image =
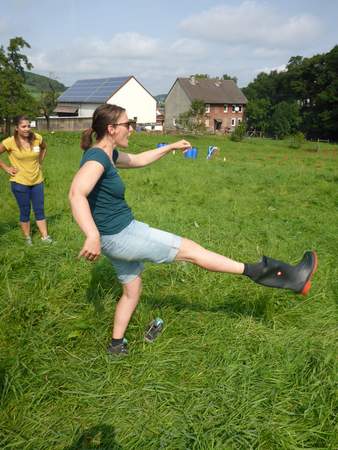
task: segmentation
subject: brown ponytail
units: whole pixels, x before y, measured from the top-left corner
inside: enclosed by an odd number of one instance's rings
[[[92,141],[93,143],[92,136],[92,135],[94,131],[92,128],[87,128],[89,129],[84,130],[81,137],[81,143],[80,145],[83,150],[86,150],[92,146]]]
[[[96,108],[93,114],[92,127],[87,129],[82,133],[81,142],[80,146],[84,150],[89,149],[92,145],[92,134],[95,133],[97,140],[101,140],[107,132],[108,125],[115,125],[123,112],[126,110],[120,106],[108,104],[103,104]]]

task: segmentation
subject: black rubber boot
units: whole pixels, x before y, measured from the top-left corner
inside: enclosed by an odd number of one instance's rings
[[[308,293],[311,287],[311,279],[317,268],[317,254],[313,251],[307,251],[304,255],[300,263],[294,266],[285,263],[265,256],[264,255],[260,263],[252,265],[251,264],[245,265],[245,270],[244,274],[251,278],[255,282],[262,285],[276,288],[289,289],[297,293],[304,295]]]

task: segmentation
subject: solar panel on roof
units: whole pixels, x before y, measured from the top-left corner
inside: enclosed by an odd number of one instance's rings
[[[130,77],[118,77],[114,78],[93,79],[85,80],[79,80],[74,83],[74,85],[67,89],[58,99],[58,101],[63,102],[93,102],[97,103],[104,102]]]

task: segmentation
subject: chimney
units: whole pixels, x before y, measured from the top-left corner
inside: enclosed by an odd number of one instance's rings
[[[196,85],[196,80],[195,76],[191,76],[190,78],[190,82],[192,85]]]

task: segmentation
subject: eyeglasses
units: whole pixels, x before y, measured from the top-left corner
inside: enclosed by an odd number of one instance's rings
[[[114,126],[123,126],[127,128],[128,130],[135,122],[130,120],[127,122],[119,123],[111,124]]]

